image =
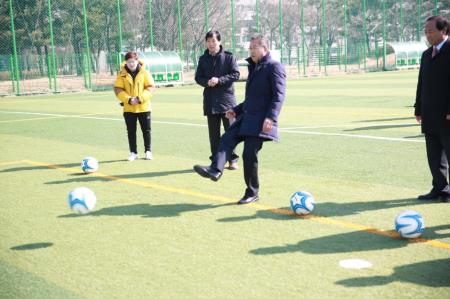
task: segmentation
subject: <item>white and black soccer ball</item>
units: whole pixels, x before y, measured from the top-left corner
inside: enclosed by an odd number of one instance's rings
[[[68,195],[68,202],[70,209],[74,212],[78,214],[86,214],[93,210],[96,204],[96,197],[93,191],[86,187],[78,187],[71,191]]]
[[[315,201],[313,196],[309,192],[303,191],[298,191],[293,194],[290,200],[291,209],[297,214],[300,215],[306,215],[312,212],[314,208],[315,204]]]
[[[99,166],[98,160],[93,157],[87,157],[83,159],[81,165],[83,172],[88,173],[92,173],[97,171]]]
[[[402,237],[407,238],[416,238],[420,236],[423,232],[425,228],[425,226],[423,218],[418,212],[409,210],[411,211],[404,211],[397,215],[395,219],[395,229]]]

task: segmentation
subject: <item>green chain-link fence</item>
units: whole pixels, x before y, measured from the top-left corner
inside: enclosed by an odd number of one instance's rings
[[[256,33],[261,33],[269,38],[273,52],[286,66],[289,77],[359,71],[387,70],[387,64],[404,65],[418,65],[419,61],[415,58],[394,62],[388,43],[394,42],[423,41],[423,23],[428,16],[440,14],[448,18],[450,13],[450,0],[437,1],[407,0],[293,0],[229,0],[70,0],[3,0],[0,4],[0,95],[92,90],[110,88],[122,59],[123,52],[128,50],[147,51],[176,51],[182,60],[187,81],[191,80],[199,57],[204,49],[204,35],[210,28],[222,32],[222,44],[240,60],[248,56],[248,39]]]

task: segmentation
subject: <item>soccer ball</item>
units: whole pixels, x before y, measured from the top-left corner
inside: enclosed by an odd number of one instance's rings
[[[414,211],[405,211],[396,216],[395,223],[395,229],[402,237],[407,238],[415,238],[420,236],[423,232],[425,228],[424,221],[422,217],[418,212]]]
[[[96,202],[96,197],[92,190],[86,187],[78,187],[71,191],[68,195],[68,202],[70,209],[74,212],[78,214],[85,214],[92,210],[95,206]]]
[[[82,170],[86,173],[92,173],[98,170],[98,162],[95,158],[91,157],[88,157],[84,158],[81,164]]]
[[[298,191],[300,192],[295,192],[292,196],[290,200],[291,207],[294,212],[295,213],[299,215],[306,215],[312,212],[313,208],[314,210],[315,201],[313,197],[310,193],[303,191]]]

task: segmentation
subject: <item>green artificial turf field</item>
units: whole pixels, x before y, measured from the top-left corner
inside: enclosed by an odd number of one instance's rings
[[[280,116],[280,143],[265,143],[260,155],[260,199],[259,203],[242,206],[235,205],[245,190],[242,170],[226,171],[218,183],[200,177],[192,171],[193,164],[208,164],[209,145],[205,118],[202,114],[201,87],[158,88],[153,100],[152,123],[152,143],[154,160],[125,161],[128,151],[125,126],[118,103],[111,92],[0,98],[0,298],[359,298],[447,298],[450,292],[450,204],[435,201],[423,203],[416,200],[417,195],[430,191],[431,180],[426,159],[424,140],[413,115],[417,71],[409,71],[321,78],[306,78],[288,81],[286,101]],[[413,241],[402,239],[393,231],[395,216],[403,210],[415,210],[423,215],[426,228],[421,238]],[[67,193],[80,185],[94,190],[98,204],[90,214],[79,216],[72,213],[67,204]],[[311,216],[299,217],[290,212],[289,199],[298,190],[310,191],[316,199],[316,206]],[[88,175],[81,173],[80,162],[86,156],[94,156],[101,162],[98,172]],[[343,268],[341,261],[357,258],[371,264],[366,268]],[[236,87],[239,102],[243,99],[244,84],[239,82]],[[142,157],[142,139],[138,128],[138,146]]]

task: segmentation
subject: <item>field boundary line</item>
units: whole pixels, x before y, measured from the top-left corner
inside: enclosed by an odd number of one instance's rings
[[[385,231],[375,228],[340,220],[338,220],[328,217],[316,215],[312,215],[300,216],[289,210],[280,208],[275,208],[268,205],[258,203],[254,203],[249,205],[245,205],[245,207],[254,209],[258,211],[268,211],[275,214],[311,220],[325,224],[329,224],[354,230],[397,239],[401,238],[397,232],[393,231]],[[175,187],[136,180],[122,178],[96,172],[88,175],[103,178],[124,183],[125,184],[140,186],[163,191],[196,197],[204,199],[218,201],[222,203],[235,203],[236,199],[221,196],[217,196],[204,193],[183,188],[179,188]],[[79,168],[66,168],[53,164],[29,160],[18,161],[37,166],[42,166],[60,171],[71,173],[80,173]],[[450,244],[434,240],[430,240],[422,238],[404,240],[405,242],[414,243],[422,243],[436,248],[440,248],[450,250]]]
[[[310,131],[296,130],[292,128],[279,128],[280,132],[293,134],[314,135],[341,137],[364,139],[374,140],[389,141],[401,142],[414,143],[425,143],[425,140],[421,139],[412,139],[389,137],[366,135],[351,134],[339,133],[331,133]],[[93,117],[88,115],[106,114],[104,113],[100,113],[80,115],[48,114],[50,113],[40,113],[13,111],[0,111],[0,113],[7,114],[23,114],[32,115],[51,116],[55,116],[51,118],[42,118],[44,119],[67,118],[78,118],[85,119],[102,120],[119,121],[123,121],[123,119],[106,117]],[[178,122],[160,121],[152,120],[152,124],[153,123],[172,125],[177,125],[197,127],[208,127],[204,124],[188,123]],[[14,120],[10,121],[2,121],[7,122],[17,121],[19,120]],[[27,119],[30,120],[38,120],[39,118],[34,119]]]
[[[332,136],[353,138],[366,139],[378,140],[389,141],[405,142],[418,143],[425,143],[425,140],[410,139],[391,137],[376,136],[368,135],[349,134],[341,133],[328,133],[324,132],[302,131],[298,131],[290,129],[288,130],[281,128],[278,130],[281,132],[294,134],[315,135]]]

